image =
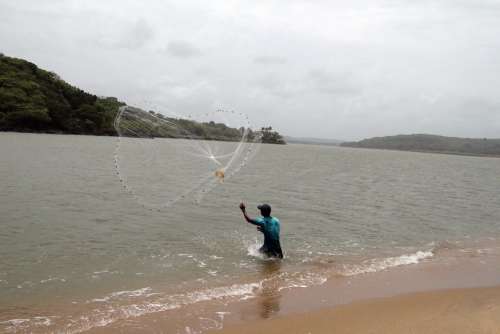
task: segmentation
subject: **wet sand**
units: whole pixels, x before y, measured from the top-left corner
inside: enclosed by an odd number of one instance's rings
[[[413,266],[401,267],[386,271],[350,277],[332,279],[320,286],[293,290],[281,295],[278,299],[273,295],[264,296],[238,311],[240,315],[239,321],[231,322],[229,318],[222,330],[211,332],[220,334],[243,333],[299,333],[303,334],[344,333],[500,333],[500,270],[498,254],[482,255],[458,257],[453,261],[430,261]],[[269,305],[278,310],[273,314],[269,309]],[[248,316],[260,312],[260,318]]]
[[[236,333],[240,334],[267,333],[274,334],[285,333],[289,334],[298,333],[304,334],[357,333],[454,333],[500,333],[500,287],[447,290],[409,294],[400,296],[360,301],[328,309],[280,317],[232,326],[212,333],[227,334]]]
[[[282,289],[272,279],[263,284],[256,297],[238,302],[228,302],[221,300],[216,303],[198,303],[185,308],[133,318],[89,331],[89,333],[210,333],[214,334],[247,333],[299,333],[303,334],[340,333],[500,333],[500,255],[496,252],[475,251],[471,253],[444,250],[438,252],[437,259],[431,259],[415,265],[398,267],[383,271],[351,276],[332,276],[323,284],[304,288]],[[275,276],[280,270],[279,265],[268,269]]]

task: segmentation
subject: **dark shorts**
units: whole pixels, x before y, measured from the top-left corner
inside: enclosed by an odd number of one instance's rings
[[[269,257],[283,258],[283,255],[279,240],[269,240],[271,241],[266,241],[263,246],[259,249],[259,251]]]

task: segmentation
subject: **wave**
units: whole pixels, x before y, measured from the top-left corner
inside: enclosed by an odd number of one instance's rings
[[[15,332],[44,327],[48,330],[63,333],[80,333],[94,328],[107,326],[118,321],[153,313],[163,312],[202,302],[221,300],[225,302],[235,302],[255,298],[269,285],[274,286],[277,292],[284,290],[307,287],[324,284],[332,274],[332,270],[323,270],[317,271],[302,270],[293,272],[283,272],[256,282],[235,284],[210,288],[175,294],[166,294],[156,291],[150,287],[133,290],[116,291],[97,298],[89,300],[85,303],[89,308],[71,316],[57,318],[37,317],[30,319],[14,319],[0,323],[7,332]],[[434,250],[428,250],[392,257],[369,259],[357,264],[343,264],[339,273],[338,265],[332,263],[335,275],[351,276],[377,272],[400,266],[417,264],[426,259],[434,257]],[[259,243],[256,241],[247,245],[249,254],[254,252],[255,256],[261,257],[258,251]]]
[[[95,309],[89,314],[80,317],[78,323],[72,322],[72,328],[67,328],[64,333],[80,333],[95,327],[101,327],[109,325],[117,321],[148,314],[162,312],[201,302],[226,299],[241,300],[251,298],[255,296],[255,291],[261,287],[261,283],[248,283],[244,284],[237,284],[190,292],[181,294],[165,295],[153,292],[149,287],[135,290],[114,292],[103,297],[94,299],[89,302],[96,303],[105,303],[103,306]]]
[[[362,274],[379,272],[391,268],[406,265],[418,264],[420,262],[425,259],[431,258],[435,255],[433,251],[429,250],[430,251],[418,251],[414,253],[410,254],[405,254],[400,256],[384,258],[380,259],[373,259],[364,261],[359,265],[344,265],[344,269],[340,273],[341,275],[346,276],[352,276]]]
[[[244,300],[254,298],[259,294],[265,284],[269,284],[271,280],[277,279],[280,283],[276,291],[298,288],[305,288],[316,285],[321,285],[327,281],[329,275],[325,272],[283,272],[279,275],[264,279],[259,282],[236,284],[211,288],[178,294],[165,295],[155,292],[149,287],[135,290],[114,292],[90,302],[105,302],[108,307],[100,311],[95,316],[92,327],[105,326],[119,320],[140,316],[146,314],[166,311],[201,302],[226,299],[230,301]],[[414,253],[391,257],[367,260],[358,265],[344,265],[341,275],[350,276],[377,272],[400,266],[417,264],[426,259],[434,257],[433,251],[428,251],[418,251]],[[259,242],[248,244],[248,251],[260,257],[258,252]],[[89,330],[86,326],[83,330]],[[70,331],[76,333],[81,331]],[[109,304],[114,306],[109,308]],[[121,306],[116,308],[117,304]]]
[[[14,319],[3,323],[7,328],[9,332],[16,332],[20,330],[28,330],[41,326],[46,326],[47,330],[70,334],[84,332],[93,328],[107,326],[115,322],[144,315],[172,310],[202,302],[221,300],[228,302],[242,301],[257,297],[265,285],[270,284],[273,279],[279,284],[277,291],[285,289],[302,288],[310,286],[323,284],[327,280],[326,276],[320,274],[303,272],[289,273],[285,272],[256,282],[236,284],[199,290],[178,294],[165,295],[155,291],[150,287],[133,290],[116,291],[92,300],[88,300],[85,304],[90,306],[91,310],[83,311],[79,314],[62,318],[55,322],[41,322],[42,317],[27,319]]]
[[[33,329],[43,327],[47,327],[53,324],[53,319],[58,318],[55,316],[36,316],[32,318],[12,319],[4,321],[0,321],[0,329],[5,329],[6,333],[16,333],[20,331],[27,331],[32,332]]]
[[[135,290],[129,290],[114,292],[108,295],[101,298],[96,298],[91,300],[90,302],[107,302],[111,300],[116,300],[122,298],[145,297],[149,297],[155,295],[156,295],[156,293],[152,293],[152,289],[149,287],[139,289]]]
[[[296,288],[305,288],[324,284],[328,279],[325,274],[309,272],[300,273],[292,274],[291,279],[285,280],[284,284],[277,289],[278,291],[291,289]]]

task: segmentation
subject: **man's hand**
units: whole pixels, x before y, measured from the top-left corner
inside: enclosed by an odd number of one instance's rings
[[[250,223],[254,225],[260,225],[260,223],[256,220],[249,217],[246,212],[246,207],[244,203],[242,201],[239,206],[239,207],[241,210],[245,219],[248,223]]]

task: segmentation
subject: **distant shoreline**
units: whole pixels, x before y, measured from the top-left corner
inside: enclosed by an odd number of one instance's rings
[[[473,156],[482,157],[500,157],[500,139],[494,138],[472,138],[450,137],[427,134],[411,134],[409,135],[399,135],[369,138],[354,142],[343,142],[340,146],[344,147],[391,150],[425,153],[435,153],[453,155]]]
[[[124,136],[120,136],[116,134],[95,134],[75,133],[55,132],[41,131],[37,132],[31,131],[0,131],[0,134],[4,133],[13,134],[22,134],[45,135],[57,135],[80,136],[97,137],[120,138],[150,139],[171,139],[178,140],[176,139],[193,140],[213,141],[230,142],[237,142],[239,141],[227,140],[223,140],[218,138],[214,139],[208,138],[194,138],[172,137],[142,137]],[[259,142],[262,144],[277,145],[283,146],[283,144],[263,142]]]
[[[289,142],[289,144],[296,145],[318,146],[335,147],[376,150],[393,151],[401,152],[422,153],[463,156],[489,158],[500,158],[500,154],[490,154],[470,153],[447,151],[419,150],[413,150],[390,148],[363,147],[359,147],[347,145],[337,144],[311,143],[297,142]],[[0,131],[0,133],[23,134],[37,134],[60,135],[85,136],[96,137],[109,137],[118,138],[121,136],[114,134],[93,134],[71,133],[60,132],[40,131]],[[180,139],[193,140],[192,138],[168,137],[153,137],[151,138],[145,137],[141,139]],[[236,142],[237,141],[203,138],[196,138],[195,140],[218,141]],[[269,143],[261,143],[266,144],[282,145],[283,144]],[[138,138],[136,137],[130,137],[122,136],[122,138]]]
[[[100,134],[80,133],[70,133],[59,131],[53,131],[55,132],[47,131],[21,131],[23,130],[15,131],[11,130],[7,131],[4,131],[0,130],[0,133],[21,134],[39,134],[60,135],[65,135],[84,136],[105,137],[119,137],[118,135],[114,134]]]
[[[467,153],[448,151],[443,151],[421,150],[412,150],[385,148],[380,148],[360,147],[350,146],[339,144],[310,143],[300,142],[289,142],[289,144],[294,145],[320,146],[331,147],[347,148],[358,149],[377,150],[401,152],[420,153],[438,154],[447,155],[467,156],[472,157],[495,158],[500,158],[500,154],[496,155],[488,154],[481,154]]]
[[[477,157],[500,158],[500,154],[496,155],[490,154],[468,153],[448,151],[443,151],[421,150],[410,150],[390,148],[379,148],[363,147],[359,147],[343,145],[337,145],[340,147],[358,149],[376,150],[393,151],[401,152],[422,153],[438,154],[445,155],[451,155],[464,156]],[[332,146],[334,145],[329,145]]]

